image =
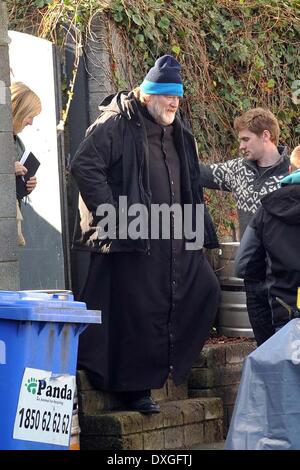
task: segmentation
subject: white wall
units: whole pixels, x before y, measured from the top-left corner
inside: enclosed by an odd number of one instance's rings
[[[38,185],[30,197],[32,205],[37,213],[50,223],[56,229],[61,232],[61,220],[59,190],[56,123],[55,94],[53,73],[52,44],[48,41],[23,33],[8,31],[11,42],[9,48],[11,73],[11,81],[22,81],[35,91],[42,101],[42,113],[34,119],[33,126],[27,126],[20,135],[26,147],[32,151],[40,161],[41,165],[37,173]]]
[[[27,126],[20,135],[27,149],[32,151],[39,160],[41,164],[36,175],[38,184],[30,196],[29,207],[23,206],[25,236],[27,244],[25,248],[20,250],[21,260],[21,288],[39,289],[64,288],[63,257],[61,235],[61,212],[59,182],[57,135],[56,127],[57,123],[55,100],[55,88],[53,66],[53,51],[51,42],[24,33],[9,31],[10,43],[9,50],[11,73],[11,81],[21,81],[28,85],[40,97],[42,104],[42,113],[35,118],[32,126]],[[26,277],[26,272],[30,271],[32,275],[30,282]]]

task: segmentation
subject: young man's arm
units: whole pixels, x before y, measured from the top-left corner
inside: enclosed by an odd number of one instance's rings
[[[213,189],[217,189],[231,192],[232,190],[233,172],[234,160],[230,160],[223,163],[207,164],[199,163],[200,169],[200,184],[205,188]]]

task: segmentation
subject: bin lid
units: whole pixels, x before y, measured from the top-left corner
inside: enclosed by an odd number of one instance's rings
[[[72,323],[101,323],[101,311],[95,310],[87,310],[85,303],[76,301],[71,293],[61,293],[60,291],[52,293],[29,291],[0,291],[0,319],[27,321],[69,322]]]

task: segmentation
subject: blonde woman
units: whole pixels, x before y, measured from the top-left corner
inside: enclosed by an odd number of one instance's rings
[[[11,86],[12,113],[13,121],[13,132],[17,156],[17,160],[15,163],[15,170],[16,176],[25,176],[28,170],[18,161],[22,156],[25,150],[24,144],[18,136],[18,134],[28,125],[32,125],[34,119],[41,111],[41,102],[39,98],[28,86],[21,82],[14,82]],[[35,189],[37,183],[35,175],[27,181],[26,187],[29,193]]]
[[[12,112],[13,124],[13,133],[15,144],[16,152],[15,171],[16,177],[26,176],[27,171],[26,167],[22,165],[19,161],[25,151],[25,147],[22,141],[18,135],[27,125],[32,125],[34,119],[41,111],[41,103],[40,99],[28,86],[21,82],[16,82],[11,85]],[[24,246],[25,242],[21,229],[21,221],[23,220],[20,209],[21,197],[20,198],[17,193],[17,211],[18,237],[19,245]],[[26,187],[28,194],[34,190],[37,184],[36,176],[32,176],[26,183]]]

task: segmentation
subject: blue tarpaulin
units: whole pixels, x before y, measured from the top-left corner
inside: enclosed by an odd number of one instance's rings
[[[300,319],[296,318],[288,323],[267,341],[260,346],[245,359],[241,381],[229,430],[225,445],[226,450],[300,450]]]

